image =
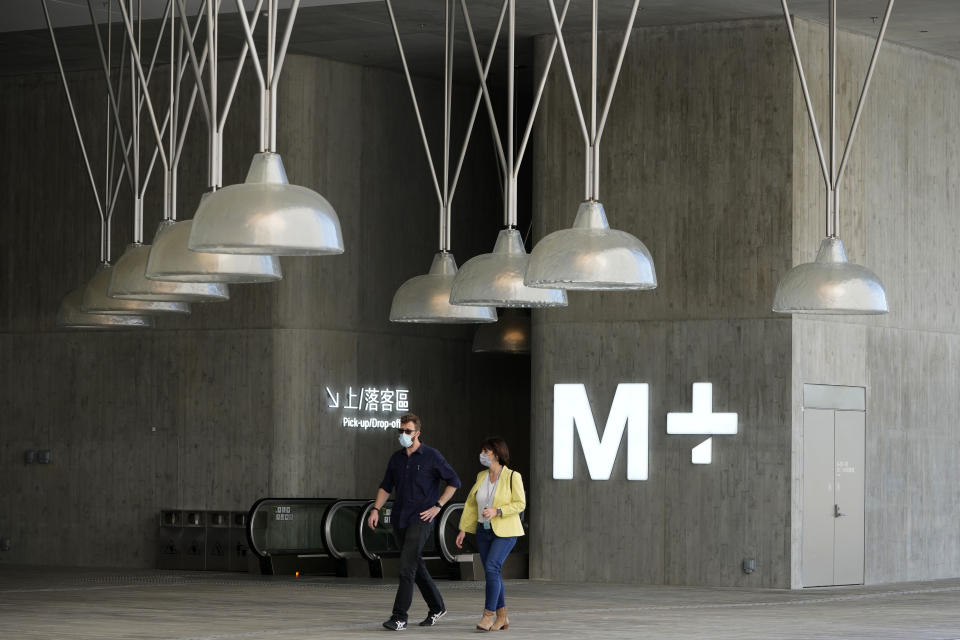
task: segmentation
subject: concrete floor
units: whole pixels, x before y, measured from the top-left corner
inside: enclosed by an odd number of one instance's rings
[[[379,623],[389,616],[395,585],[375,580],[340,580],[333,578],[269,578],[235,574],[153,571],[42,569],[0,566],[0,639],[116,639],[223,640],[267,638],[281,640],[366,637],[385,637]],[[814,589],[799,591],[579,584],[510,581],[506,588],[511,617],[510,637],[519,638],[825,638],[894,638],[960,640],[960,580],[943,581],[851,588]],[[482,606],[482,583],[440,581],[449,612],[439,626],[427,630],[416,626],[402,632],[406,636],[426,634],[435,638],[471,637]],[[410,617],[419,622],[426,610],[418,594]]]

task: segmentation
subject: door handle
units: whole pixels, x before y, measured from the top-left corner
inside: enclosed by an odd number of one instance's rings
[[[848,514],[841,513],[839,507],[839,505],[835,504],[834,517],[837,518],[842,517],[847,515]]]

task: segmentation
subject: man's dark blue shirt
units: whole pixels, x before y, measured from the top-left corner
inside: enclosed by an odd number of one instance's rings
[[[433,506],[438,500],[442,487],[451,486],[459,488],[462,484],[453,469],[436,449],[421,444],[409,457],[403,448],[391,455],[380,488],[389,493],[396,491],[392,515],[393,527],[398,528],[406,528],[419,520],[419,514]]]

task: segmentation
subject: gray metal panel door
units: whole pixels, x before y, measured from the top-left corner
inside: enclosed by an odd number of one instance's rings
[[[834,585],[862,584],[864,580],[864,473],[865,439],[865,413],[858,411],[836,411],[834,419],[835,425],[835,472],[836,516],[834,526]]]
[[[834,555],[835,455],[834,410],[805,409],[803,428],[803,512],[802,535],[802,582],[804,586],[825,586],[834,584]]]

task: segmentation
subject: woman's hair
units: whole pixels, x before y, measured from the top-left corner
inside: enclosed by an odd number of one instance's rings
[[[496,456],[500,464],[507,466],[509,465],[509,449],[504,439],[498,436],[494,436],[486,439],[481,443],[481,449],[486,449],[492,451]]]

